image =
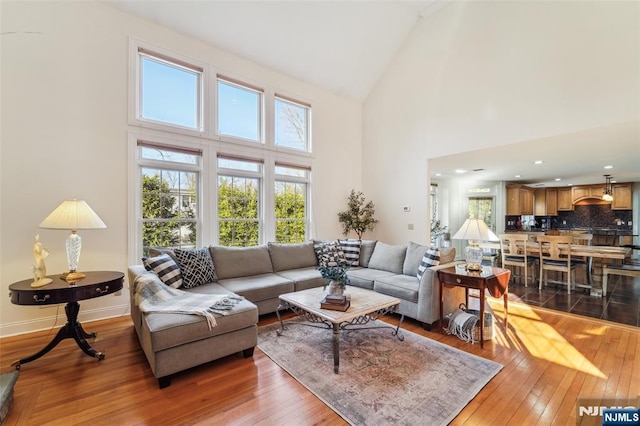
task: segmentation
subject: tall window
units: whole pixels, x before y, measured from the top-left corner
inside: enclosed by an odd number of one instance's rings
[[[262,91],[260,88],[252,87],[222,76],[218,76],[217,84],[218,94],[217,110],[218,114],[218,134],[224,135],[256,142],[260,142],[262,138]]]
[[[490,229],[495,229],[493,213],[494,209],[494,197],[469,197],[469,216],[481,219],[485,222]]]
[[[262,163],[258,161],[220,157],[218,161],[218,211],[219,233],[219,244],[227,246],[254,246],[260,243],[260,212]]]
[[[132,261],[148,255],[150,247],[186,248],[214,244],[229,246],[252,246],[266,243],[265,239],[288,243],[302,242],[309,239],[311,179],[311,104],[278,94],[266,84],[251,82],[217,73],[212,65],[131,38],[130,42],[129,103],[129,172],[134,182],[129,189],[130,233],[135,236],[130,243],[130,257]]]
[[[140,142],[138,148],[140,152],[141,193],[140,206],[142,229],[143,255],[147,255],[150,247],[192,248],[196,246],[198,239],[199,201],[198,194],[199,171],[201,154],[197,151],[180,150]]]
[[[275,102],[275,145],[302,151],[310,151],[309,136],[309,127],[310,105],[299,102],[276,95]]]
[[[285,243],[300,243],[306,240],[307,230],[307,198],[307,194],[309,175],[309,169],[288,165],[276,163],[275,171],[276,175],[275,188],[275,209],[276,231],[276,242]]]
[[[202,129],[201,117],[202,77],[202,68],[174,59],[168,58],[162,54],[139,48],[139,96],[138,100],[139,108],[139,119],[147,121],[162,123],[198,131]]]

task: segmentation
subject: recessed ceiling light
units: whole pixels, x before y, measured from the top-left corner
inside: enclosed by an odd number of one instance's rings
[[[523,176],[519,175],[516,175],[513,177],[517,178],[521,178]]]
[[[616,180],[612,180],[609,182],[613,183],[617,183],[617,181]]]
[[[545,162],[542,160],[537,160],[532,163],[538,165],[540,164],[542,164]]]
[[[611,165],[608,165],[604,166],[604,169],[611,169],[614,167]]]
[[[438,176],[442,176],[442,174],[440,173],[435,173],[435,176],[440,177]]]
[[[561,181],[561,178],[555,178],[554,180],[557,182]]]
[[[467,171],[463,169],[457,169],[456,168],[455,173],[462,174],[466,173]]]
[[[574,184],[571,183],[567,184],[567,186],[574,186],[572,185]]]

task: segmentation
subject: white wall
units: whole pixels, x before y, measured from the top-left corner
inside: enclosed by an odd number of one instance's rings
[[[314,173],[315,235],[321,238],[337,237],[341,231],[335,214],[345,205],[350,189],[361,187],[361,105],[260,66],[170,30],[94,2],[1,2],[1,83],[2,119],[1,140],[0,279],[4,288],[0,302],[0,336],[52,327],[58,314],[58,325],[65,323],[63,306],[42,308],[12,305],[7,295],[8,284],[31,277],[33,239],[37,233],[51,253],[46,262],[49,274],[67,270],[64,242],[68,232],[38,229],[38,225],[62,200],[75,197],[85,199],[106,223],[108,229],[81,231],[83,245],[80,270],[126,270],[128,254],[127,157],[128,54],[128,37],[134,37],[196,59],[310,100],[313,106],[313,137],[316,159]],[[128,315],[127,288],[122,296],[109,296],[81,302],[80,317],[83,321],[117,315]]]
[[[428,159],[466,151],[526,141],[557,135],[564,135],[637,119],[639,115],[640,2],[531,2],[453,2],[418,23],[365,102],[363,109],[363,181],[365,194],[376,202],[380,224],[374,233],[377,238],[396,243],[412,240],[419,242],[428,242]],[[402,213],[402,205],[412,205],[411,213]],[[414,224],[414,230],[408,230],[408,223]]]

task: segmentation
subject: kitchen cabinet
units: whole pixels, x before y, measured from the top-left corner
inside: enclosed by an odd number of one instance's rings
[[[612,184],[612,190],[613,200],[610,207],[614,210],[632,210],[632,187],[630,183],[623,183],[621,184]]]
[[[588,198],[601,198],[603,194],[604,190],[604,184],[600,184],[596,185],[588,185],[572,186],[572,202],[575,203],[583,199]]]
[[[564,187],[560,188],[557,188],[557,211],[570,211],[575,209],[572,202],[572,187]]]
[[[507,199],[506,215],[534,215],[534,192],[532,188],[527,187],[520,185],[510,185],[506,187]]]
[[[557,188],[539,188],[534,191],[534,214],[537,216],[557,216],[558,204],[557,198],[558,194]]]

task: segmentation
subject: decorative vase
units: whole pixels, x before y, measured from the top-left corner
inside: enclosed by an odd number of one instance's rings
[[[328,294],[332,295],[336,295],[340,296],[343,295],[344,291],[343,286],[342,288],[341,283],[331,280],[328,286]]]

